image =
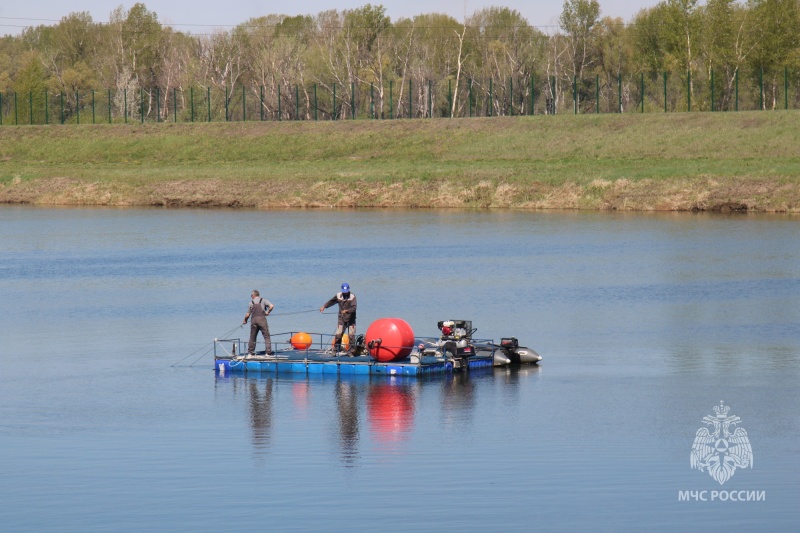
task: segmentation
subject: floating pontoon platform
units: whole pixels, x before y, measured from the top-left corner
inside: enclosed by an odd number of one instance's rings
[[[246,343],[240,339],[214,339],[214,363],[217,374],[255,373],[427,376],[516,364],[536,364],[542,359],[535,351],[519,345],[515,337],[504,337],[498,345],[492,339],[476,339],[471,335],[476,331],[469,320],[442,321],[437,325],[442,333],[441,337],[415,337],[409,325],[400,319],[378,319],[368,330],[366,336],[358,336],[349,344],[337,345],[332,335],[300,332],[286,332],[272,335],[272,344],[260,352],[250,355],[244,353]],[[371,334],[372,329],[383,328],[381,336]],[[348,347],[352,348],[352,353],[347,352]],[[404,325],[402,330],[396,324]]]
[[[391,375],[420,376],[442,374],[454,372],[454,362],[444,357],[430,356],[414,352],[404,360],[388,362],[379,362],[368,355],[350,356],[344,352],[333,353],[332,349],[313,349],[301,350],[290,348],[276,351],[270,356],[263,350],[255,355],[242,355],[242,349],[247,343],[239,339],[214,339],[214,359],[215,371],[221,375],[249,373],[331,374],[352,375]],[[494,364],[494,354],[491,350],[468,357],[468,369],[492,368]],[[418,344],[425,344],[425,339],[419,339]]]

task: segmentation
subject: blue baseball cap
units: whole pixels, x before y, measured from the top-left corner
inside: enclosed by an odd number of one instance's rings
[[[351,292],[350,291],[350,287],[348,283],[343,283],[341,286],[342,292],[347,293]]]

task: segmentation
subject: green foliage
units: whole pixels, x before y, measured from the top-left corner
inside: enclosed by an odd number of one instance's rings
[[[344,16],[344,30],[355,45],[359,55],[365,55],[370,53],[373,49],[377,40],[381,34],[389,28],[390,24],[390,19],[385,14],[385,9],[382,5],[377,6],[367,5],[356,9],[345,11]]]
[[[384,6],[368,4],[352,9],[293,16],[274,14],[252,19],[231,29],[195,35],[162,25],[157,14],[142,3],[114,9],[107,24],[95,22],[87,12],[70,13],[55,24],[26,28],[20,35],[0,37],[0,91],[33,90],[65,95],[65,121],[79,112],[75,91],[112,91],[112,115],[140,120],[165,120],[174,115],[191,118],[191,89],[205,96],[212,88],[211,113],[215,119],[236,119],[259,116],[268,119],[423,116],[444,116],[524,114],[572,110],[575,78],[580,112],[629,110],[638,107],[644,97],[650,109],[663,109],[665,99],[653,84],[668,71],[668,109],[703,109],[732,109],[741,97],[744,108],[779,107],[782,98],[792,98],[791,107],[800,107],[800,91],[785,95],[783,72],[795,87],[800,81],[800,3],[796,0],[663,0],[637,13],[630,22],[602,17],[601,0],[564,0],[558,31],[549,36],[531,25],[519,12],[505,7],[486,7],[461,20],[434,12],[392,22]],[[652,83],[642,96],[640,85],[642,73]],[[207,101],[198,99],[198,114],[208,115]],[[11,113],[6,95],[3,112]]]
[[[796,0],[751,0],[750,5],[754,21],[752,29],[753,42],[752,63],[754,67],[763,68],[766,74],[774,74],[778,71],[782,71],[784,66],[797,66],[800,43],[800,6]]]

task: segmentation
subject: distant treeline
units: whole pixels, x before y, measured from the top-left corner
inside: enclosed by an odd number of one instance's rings
[[[53,26],[28,27],[19,35],[0,38],[0,116],[8,123],[146,120],[182,121],[481,116],[545,113],[765,109],[800,108],[800,0],[750,0],[744,4],[730,0],[665,0],[636,14],[631,22],[604,17],[597,0],[565,0],[557,28],[536,28],[514,10],[500,7],[483,8],[461,22],[444,14],[427,14],[391,21],[381,5],[295,17],[272,15],[251,19],[229,30],[192,34],[159,23],[158,16],[141,3],[112,11],[108,23],[96,23],[87,12],[70,14]]]

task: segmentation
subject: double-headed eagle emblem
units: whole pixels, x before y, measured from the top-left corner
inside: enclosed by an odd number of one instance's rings
[[[738,416],[729,416],[730,407],[720,402],[719,406],[714,406],[715,416],[705,416],[703,420],[707,427],[701,428],[697,431],[690,455],[690,467],[704,472],[707,468],[709,474],[722,485],[733,476],[737,468],[753,467],[753,455],[752,448],[745,429],[736,426],[742,421]]]

